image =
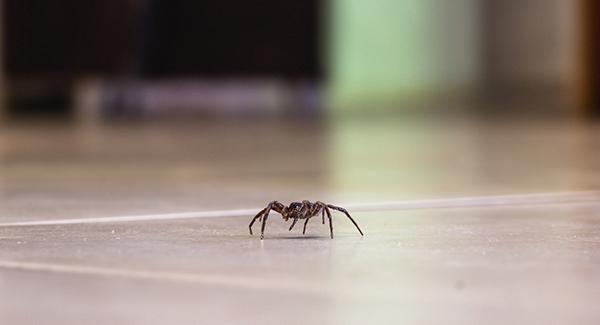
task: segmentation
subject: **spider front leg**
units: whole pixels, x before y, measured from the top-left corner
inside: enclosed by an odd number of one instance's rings
[[[269,203],[263,216],[261,228],[261,240],[265,239],[264,238],[264,232],[266,224],[269,214],[270,211],[273,210],[281,214],[283,213],[284,205],[276,201],[272,201],[274,202]]]
[[[289,231],[291,231],[296,223],[298,219],[299,218],[294,218],[294,219],[290,227],[289,226]]]
[[[272,208],[272,204],[269,204],[262,218],[261,233],[261,240],[265,239],[264,238],[264,232],[269,213]]]
[[[254,217],[249,225],[249,230],[251,235],[253,235],[252,228],[253,224],[258,220],[262,220],[261,233],[261,240],[264,239],[264,231],[266,223],[266,220],[270,211],[273,210],[279,213],[282,213],[284,205],[276,201],[272,201],[274,202],[269,203],[266,208],[263,209]]]
[[[253,235],[252,228],[252,227],[256,220],[260,218],[267,209],[268,208],[264,208],[254,217],[249,225],[249,229],[250,235]]]

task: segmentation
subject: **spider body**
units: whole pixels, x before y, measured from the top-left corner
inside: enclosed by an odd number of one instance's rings
[[[363,233],[357,224],[347,211],[347,209],[318,201],[312,202],[304,200],[301,202],[292,202],[287,206],[277,201],[272,201],[254,217],[249,225],[249,230],[251,235],[253,234],[252,229],[253,224],[258,220],[262,222],[261,229],[261,240],[264,239],[264,232],[266,224],[270,211],[272,210],[280,214],[285,221],[292,219],[292,223],[289,229],[291,231],[299,219],[300,220],[305,220],[303,230],[303,234],[305,234],[307,224],[310,219],[321,214],[323,224],[325,224],[325,215],[327,215],[330,229],[330,235],[333,240],[333,227],[330,209],[339,211],[345,214],[355,226],[361,235],[362,237]]]

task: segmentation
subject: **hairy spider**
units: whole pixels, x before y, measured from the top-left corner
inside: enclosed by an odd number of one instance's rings
[[[341,211],[349,218],[356,227],[362,236],[364,235],[360,228],[348,212],[344,208],[328,204],[318,201],[313,203],[307,200],[303,200],[302,202],[293,202],[287,207],[283,204],[277,201],[271,202],[254,217],[249,225],[250,234],[253,235],[252,227],[256,220],[262,221],[261,232],[261,240],[264,239],[264,232],[267,219],[271,210],[275,211],[282,215],[283,219],[286,221],[290,219],[293,219],[291,226],[289,227],[289,231],[291,231],[299,219],[305,219],[303,230],[303,234],[305,234],[306,226],[310,218],[317,216],[321,212],[322,219],[322,223],[325,224],[325,213],[329,221],[330,235],[333,240],[333,229],[330,209]]]

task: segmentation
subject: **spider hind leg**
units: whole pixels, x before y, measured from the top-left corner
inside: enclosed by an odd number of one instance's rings
[[[363,232],[355,221],[350,215],[347,211],[347,210],[341,207],[336,206],[328,204],[327,207],[331,208],[332,209],[337,210],[345,214],[351,221],[355,226],[361,235],[362,236],[364,236]]]

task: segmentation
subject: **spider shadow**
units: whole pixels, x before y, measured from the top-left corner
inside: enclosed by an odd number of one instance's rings
[[[266,240],[270,238],[272,239],[285,240],[297,240],[306,239],[317,239],[322,240],[327,239],[331,240],[329,236],[309,235],[297,235],[293,236],[277,236],[279,237],[273,236],[265,237],[265,241]]]

